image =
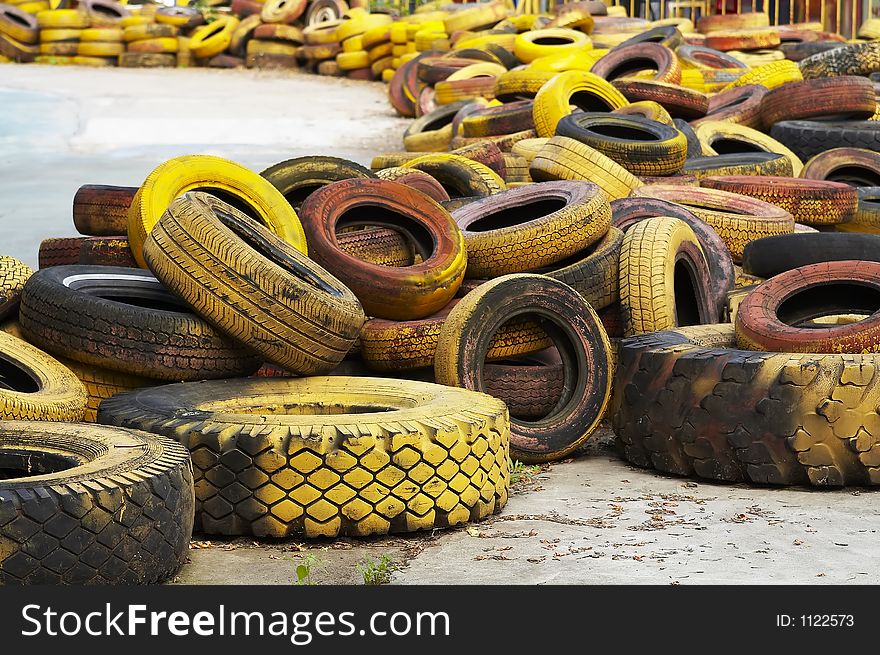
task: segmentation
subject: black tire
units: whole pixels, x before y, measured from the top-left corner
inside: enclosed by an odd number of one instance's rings
[[[0,584],[146,584],[160,582],[175,574],[185,561],[193,528],[194,504],[193,480],[189,454],[182,446],[172,440],[139,431],[91,425],[2,421],[0,425],[0,548]]]
[[[836,41],[807,41],[809,42],[789,43],[783,43],[777,48],[785,54],[786,59],[796,62],[800,62],[807,58],[817,54],[845,46],[847,44]]]
[[[858,260],[880,262],[880,235],[865,234],[827,233],[799,233],[761,238],[747,244],[744,250],[742,267],[744,272],[763,278],[769,278],[789,270],[815,263],[848,260]]]
[[[688,159],[681,172],[694,175],[699,179],[704,177],[716,175],[765,175],[790,177],[793,173],[791,160],[782,154],[765,152],[753,152],[749,153],[733,153],[711,156],[702,156]]]
[[[673,124],[678,130],[685,135],[687,144],[686,159],[687,160],[703,156],[703,151],[702,146],[695,132],[688,122],[680,118],[673,118]]]
[[[556,126],[556,135],[572,138],[601,152],[634,174],[655,176],[670,175],[680,171],[686,159],[688,146],[685,135],[674,127],[650,120],[633,116],[614,116],[607,113],[578,112],[563,117]]]
[[[624,41],[613,49],[622,48],[634,44],[650,42],[651,43],[658,43],[674,50],[684,43],[684,38],[681,32],[675,25],[655,27],[636,35]]]
[[[164,380],[189,380],[246,375],[258,369],[262,361],[253,352],[219,333],[208,323],[191,312],[144,269],[98,266],[60,266],[38,271],[26,282],[22,295],[19,316],[22,330],[28,340],[49,352],[84,363],[132,374]]]
[[[880,121],[854,121],[842,122],[802,121],[779,121],[770,130],[771,137],[782,143],[804,161],[817,154],[833,148],[844,147],[854,147],[880,151]]]
[[[799,64],[800,70],[805,79],[847,75],[866,76],[873,72],[880,71],[880,42],[871,42],[855,44],[841,44],[841,47],[822,52],[802,60]]]
[[[294,209],[299,209],[311,193],[330,183],[353,178],[376,178],[375,173],[357,163],[336,157],[322,156],[305,156],[284,161],[265,169],[260,174],[282,193]]]
[[[158,279],[203,317],[229,336],[262,355],[266,360],[298,375],[327,373],[340,363],[353,346],[365,319],[361,305],[350,290],[321,267],[260,224],[221,200],[206,193],[189,193],[174,201],[151,232],[144,246],[144,258]]]
[[[721,316],[727,301],[727,292],[733,288],[735,279],[735,268],[729,249],[715,230],[684,207],[668,201],[644,198],[625,198],[611,202],[612,214],[612,225],[624,232],[637,223],[648,218],[663,216],[678,218],[690,226],[703,249],[708,266],[711,283],[709,287],[710,291],[710,305],[716,309],[714,316]]]

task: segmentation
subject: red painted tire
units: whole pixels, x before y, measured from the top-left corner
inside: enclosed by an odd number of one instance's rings
[[[846,260],[813,264],[782,273],[761,284],[743,300],[739,307],[736,320],[736,336],[738,345],[743,348],[775,352],[840,353],[880,352],[880,313],[876,312],[880,299],[880,263],[860,260]],[[804,324],[815,318],[837,314],[863,314],[869,317],[855,323],[823,326]]]
[[[877,105],[873,83],[868,78],[853,76],[841,76],[826,78],[809,79],[801,82],[787,84],[769,91],[762,100],[761,115],[764,125],[769,126],[784,120],[809,119],[832,116],[837,120],[854,120],[867,119],[874,115]]]
[[[312,194],[303,205],[300,213],[309,246],[309,255],[350,288],[361,302],[368,315],[397,320],[422,318],[438,311],[453,297],[464,276],[466,261],[464,239],[450,214],[421,192],[398,183],[379,179],[349,179],[325,186]],[[412,266],[394,268],[363,262],[340,249],[336,231],[347,226],[376,226],[398,229],[407,235],[422,258],[421,262]]]
[[[611,83],[631,102],[648,100],[656,102],[665,108],[673,118],[680,118],[691,120],[705,116],[709,107],[709,97],[701,92],[672,84],[655,81],[631,79],[620,79]]]
[[[432,177],[426,173],[415,169],[400,167],[391,167],[375,172],[378,178],[390,181],[394,181],[424,193],[432,199],[438,202],[448,201],[450,199],[448,194],[444,188]]]
[[[125,187],[98,185],[83,185],[77,191],[73,200],[73,219],[74,225],[80,234],[88,236],[111,236],[127,233],[128,225],[128,210],[135,195],[138,191],[138,187]]]
[[[630,45],[616,47],[596,62],[589,71],[609,81],[629,76],[641,71],[648,70],[656,71],[656,75],[651,79],[678,85],[681,81],[681,66],[674,52],[669,48],[658,43],[644,42]]]
[[[862,148],[850,148],[845,147],[830,149],[814,156],[806,162],[800,176],[807,179],[826,180],[846,183],[856,187],[873,186],[880,186],[880,153],[875,151]]]
[[[732,88],[710,96],[707,117],[692,122],[690,127],[695,128],[703,121],[725,121],[739,124],[759,130],[763,128],[763,121],[761,113],[762,100],[769,91],[764,85],[750,84]]]

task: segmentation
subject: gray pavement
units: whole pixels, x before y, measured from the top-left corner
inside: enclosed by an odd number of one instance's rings
[[[610,433],[603,431],[579,458],[550,467],[521,485],[501,514],[467,528],[404,537],[310,541],[196,538],[189,560],[175,582],[186,584],[242,583],[293,584],[296,566],[309,556],[315,583],[361,583],[360,563],[388,555],[400,568],[392,578],[399,584],[762,583],[880,583],[880,511],[875,493],[867,490],[774,489],[712,484],[662,476],[633,468],[613,455]],[[137,71],[0,65],[0,242],[3,252],[34,264],[40,239],[74,234],[70,210],[74,190],[86,183],[138,185],[155,165],[176,154],[206,153],[226,156],[258,170],[283,159],[304,154],[332,154],[367,163],[375,152],[398,149],[406,122],[395,118],[379,85],[279,73],[191,70]]]

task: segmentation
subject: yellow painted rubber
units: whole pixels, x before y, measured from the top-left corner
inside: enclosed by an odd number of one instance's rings
[[[52,9],[51,5],[47,2],[40,0],[35,1],[24,2],[17,5],[17,7],[23,11],[34,15]]]
[[[90,24],[89,15],[84,11],[73,9],[59,9],[55,10],[42,11],[36,14],[37,22],[40,28],[88,28]]]
[[[380,45],[391,45],[390,36],[391,24],[384,24],[367,30],[363,33],[362,38],[364,49],[370,50]]]
[[[128,43],[127,52],[144,53],[177,53],[179,45],[178,37],[168,37],[162,38],[142,39]]]
[[[40,42],[43,43],[61,42],[68,41],[79,41],[80,33],[84,30],[69,28],[61,28],[59,29],[46,29],[40,31]]]
[[[247,43],[246,54],[251,55],[261,54],[282,55],[293,57],[298,53],[300,46],[289,43],[256,39],[252,39]]]
[[[351,52],[364,51],[362,36],[354,36],[349,38],[342,42],[342,46],[343,52],[349,53]]]
[[[342,52],[337,55],[336,60],[338,65],[341,70],[353,70],[370,67],[369,54],[365,51],[355,51],[353,52]]]
[[[703,155],[712,156],[719,154],[711,146],[711,142],[715,139],[736,139],[747,143],[766,152],[772,152],[784,155],[792,163],[792,177],[799,177],[803,168],[803,163],[797,155],[781,143],[764,133],[749,127],[725,121],[706,121],[701,123],[696,127],[695,132],[703,149]]]
[[[639,116],[674,127],[673,119],[665,108],[657,102],[651,101],[638,101],[621,108],[614,110],[611,114]]]
[[[121,42],[110,43],[94,42],[80,42],[77,51],[77,55],[95,57],[110,57],[117,56],[125,52],[125,45]]]
[[[478,4],[472,8],[451,12],[444,19],[445,28],[447,33],[452,34],[453,32],[471,30],[492,25],[506,18],[508,14],[508,10],[504,2],[495,2]]]
[[[570,138],[557,136],[549,139],[533,160],[530,166],[531,177],[536,181],[561,180],[587,180],[596,183],[605,193],[610,201],[627,197],[636,189],[642,186],[641,182],[624,168],[597,150]]]
[[[495,171],[480,163],[459,155],[438,153],[420,156],[400,165],[404,167],[420,170],[436,178],[442,183],[444,180],[437,178],[441,171],[455,170],[461,177],[462,183],[466,185],[473,196],[483,197],[497,193],[507,188],[504,181]]]
[[[301,378],[246,379],[177,387],[171,403],[164,389],[145,389],[109,402],[113,423],[145,427],[188,444],[193,451],[197,512],[203,530],[217,534],[252,534],[265,537],[363,535],[435,529],[481,519],[501,509],[508,499],[509,417],[505,403],[487,395],[429,383],[379,378],[330,376]],[[180,415],[193,417],[184,423]]]
[[[53,65],[74,65],[75,56],[47,55],[39,55],[35,57],[34,62],[38,64]]]
[[[114,67],[118,65],[118,57],[105,57],[83,56],[75,56],[73,59],[73,63],[80,66],[101,67]]]
[[[66,358],[58,358],[60,362],[76,376],[82,384],[86,393],[86,404],[83,419],[86,422],[96,423],[98,407],[102,401],[115,395],[133,389],[167,384],[167,382],[123,373],[99,367],[89,365]]]
[[[393,58],[389,56],[371,62],[370,69],[375,78],[380,78],[384,73],[384,72],[393,68]]]
[[[404,149],[409,152],[418,153],[443,152],[448,151],[452,137],[452,125],[449,124],[439,129],[427,131],[403,136]]]
[[[585,33],[573,29],[557,28],[547,28],[549,29],[534,30],[517,35],[514,44],[514,53],[519,60],[527,64],[541,57],[555,55],[580,52],[592,48],[592,43]],[[540,43],[541,39],[555,42],[562,41],[567,42],[553,45]]]
[[[530,138],[521,140],[513,144],[511,148],[511,153],[524,158],[530,165],[540,151],[549,140],[549,138],[539,137],[537,138]]]
[[[155,17],[151,15],[129,15],[131,16],[126,16],[120,19],[120,26],[124,29],[128,27],[140,25],[150,24],[155,22]]]
[[[558,74],[541,87],[534,99],[533,111],[536,133],[541,137],[553,137],[558,123],[563,117],[572,113],[572,98],[579,97],[578,104],[588,111],[609,111],[627,106],[629,103],[622,93],[601,77],[589,72],[579,71],[569,71]],[[591,99],[588,104],[584,100],[585,95]]]
[[[466,66],[456,71],[446,78],[446,81],[454,81],[472,79],[478,77],[489,76],[497,78],[508,70],[503,66],[489,62],[483,62]]]
[[[338,27],[344,22],[341,20],[332,20],[303,28],[303,37],[307,45],[317,45],[336,44],[339,42],[338,35]]]
[[[393,46],[389,41],[373,46],[368,49],[367,48],[368,58],[371,64],[381,59],[391,56]]]
[[[41,55],[53,55],[65,57],[71,57],[78,54],[79,45],[79,41],[64,41],[62,42],[50,42],[40,43],[38,48]]]
[[[0,316],[17,315],[16,309],[21,292],[26,282],[33,273],[31,267],[12,257],[6,256],[0,256]]]
[[[167,38],[178,37],[179,29],[172,25],[157,24],[152,23],[129,26],[123,30],[123,40],[127,42],[131,42],[139,40],[157,38]]]
[[[123,30],[120,28],[90,28],[81,30],[80,35],[80,41],[85,42],[119,42],[123,41]]]
[[[534,60],[529,64],[528,68],[532,70],[537,70],[555,72],[562,72],[570,70],[576,70],[589,71],[596,62],[609,52],[607,49],[593,49],[591,50],[581,50],[559,54],[540,57]]]
[[[142,250],[146,237],[175,198],[189,191],[201,189],[209,191],[213,190],[232,195],[251,209],[261,222],[277,235],[303,253],[307,254],[305,234],[296,213],[281,193],[260,175],[241,165],[218,157],[202,155],[176,157],[164,163],[152,171],[136,194],[129,211],[128,237],[133,256],[141,267],[146,268]]]
[[[0,335],[0,360],[6,368],[16,368],[33,386],[27,391],[15,391],[0,387],[0,419],[5,420],[61,421],[74,422],[82,420],[86,405],[86,391],[73,373],[51,356],[28,343],[4,331]]]
[[[391,25],[389,32],[389,37],[391,42],[396,45],[405,45],[408,39],[407,35],[408,25],[400,20]]]
[[[230,15],[222,15],[211,23],[196,28],[190,38],[190,51],[192,56],[202,59],[208,58],[221,53],[229,47],[233,34],[239,23],[238,18]]]
[[[516,35],[512,34],[481,34],[476,36],[470,36],[456,41],[455,45],[456,49],[464,49],[469,48],[484,49],[489,45],[497,45],[509,51],[513,51]]]
[[[734,88],[750,84],[759,84],[771,89],[790,83],[803,81],[803,77],[797,63],[789,60],[782,60],[760,65],[747,71],[737,79],[726,86],[723,90]]]
[[[629,336],[676,328],[675,284],[676,254],[683,243],[690,243],[703,253],[702,248],[693,231],[686,223],[678,219],[666,217],[655,217],[638,222],[626,231],[620,253],[619,286],[621,310],[624,326],[624,335]]]
[[[337,38],[342,42],[351,37],[365,34],[369,30],[390,25],[393,21],[392,16],[385,14],[369,14],[345,20],[337,29]]]

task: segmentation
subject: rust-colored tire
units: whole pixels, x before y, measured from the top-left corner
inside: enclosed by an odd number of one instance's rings
[[[676,53],[680,60],[687,65],[703,69],[738,69],[747,70],[748,66],[735,58],[721,51],[703,46],[691,45],[682,45],[676,49]]]
[[[450,199],[448,194],[444,188],[432,176],[419,170],[405,167],[388,167],[390,168],[381,169],[376,172],[378,178],[390,181],[394,181],[424,193],[437,202],[444,202]]]
[[[425,194],[398,183],[379,179],[351,179],[328,185],[312,194],[302,207],[301,213],[312,257],[351,289],[362,303],[367,315],[398,320],[420,318],[438,311],[453,297],[464,276],[466,264],[466,254],[462,235],[451,216]],[[375,265],[360,260],[341,250],[336,234],[338,229],[351,226],[370,226],[393,227],[407,234],[423,261],[412,266],[395,268]]]
[[[728,248],[723,240],[713,228],[686,208],[669,201],[650,198],[627,198],[612,201],[612,225],[624,232],[637,223],[649,218],[661,216],[676,218],[688,224],[695,235],[705,256],[709,271],[709,304],[719,317],[726,304],[728,291],[733,287],[735,278],[734,265]]]
[[[880,186],[880,152],[863,148],[852,148],[842,147],[827,150],[810,158],[805,164],[800,176],[809,179],[843,182],[857,187],[872,186]]]
[[[81,237],[59,237],[45,239],[40,243],[38,253],[38,265],[40,269],[56,266],[70,265],[78,263],[79,251],[83,238]]]
[[[450,153],[461,156],[481,164],[487,167],[503,178],[506,174],[506,153],[502,151],[496,143],[491,141],[480,141],[457,148]]]
[[[704,34],[708,34],[719,31],[749,29],[767,27],[769,26],[769,15],[765,12],[738,12],[736,13],[718,14],[701,16],[696,24],[697,30]]]
[[[880,351],[880,314],[876,313],[877,299],[880,294],[880,262],[845,260],[813,264],[781,273],[761,284],[741,302],[736,319],[736,339],[739,347],[754,350],[795,353],[863,353]],[[863,320],[843,325],[803,325],[815,318],[838,314],[857,314],[869,316]]]
[[[731,192],[765,201],[789,212],[796,222],[811,225],[831,225],[846,222],[852,218],[857,208],[858,196],[856,189],[846,184],[828,181],[788,177],[750,176],[711,176],[701,179],[701,186]]]
[[[484,199],[473,202],[453,212],[453,217],[462,231],[467,249],[467,277],[484,278],[525,271],[554,264],[586,248],[606,234],[610,225],[611,215],[607,198],[594,183],[586,182],[556,181],[529,185],[504,191]]]
[[[768,92],[762,100],[761,113],[763,124],[769,127],[780,121],[834,116],[836,120],[855,120],[869,118],[876,112],[877,103],[873,83],[865,77],[845,76],[827,78],[809,79],[802,82],[783,85]]]
[[[88,237],[83,239],[80,246],[78,262],[81,265],[137,267],[136,263],[130,249],[127,236],[123,235],[113,236]]]
[[[405,235],[392,228],[368,228],[354,229],[337,234],[337,240],[340,248],[352,256],[367,262],[379,265],[396,267],[411,266],[415,260],[415,254],[412,246]]]
[[[375,318],[368,320],[363,326],[360,339],[361,357],[372,368],[379,371],[409,371],[433,366],[437,344],[441,329],[449,314],[460,300],[454,298],[448,305],[436,313],[421,319],[406,321],[393,321]],[[495,361],[538,351],[549,346],[551,342],[544,331],[535,321],[527,319],[514,319],[500,328],[494,336],[486,354],[487,360]]]
[[[564,391],[564,369],[557,355],[551,348],[546,353],[538,353],[496,363],[486,364],[483,369],[484,383],[488,394],[505,402],[512,418],[526,420],[539,420],[550,413],[559,401]]]
[[[680,84],[682,75],[681,66],[675,54],[670,48],[658,43],[646,42],[629,45],[622,45],[615,48],[596,62],[589,71],[609,81],[630,76],[642,71],[657,71],[652,79],[673,84]]]
[[[707,35],[703,43],[707,47],[722,51],[766,49],[773,48],[781,44],[779,32],[776,28],[765,27],[739,30],[721,31],[713,32]]]
[[[627,78],[618,80],[611,83],[631,102],[635,102],[648,100],[656,102],[665,108],[673,118],[680,118],[691,120],[705,116],[709,107],[709,97],[704,93],[672,84],[656,81]]]
[[[471,59],[457,58],[441,56],[434,56],[421,59],[417,64],[417,76],[420,81],[433,86],[445,80],[451,75],[456,72],[471,65],[480,63],[479,61]]]
[[[563,283],[541,276],[518,274],[500,277],[480,286],[460,301],[452,311],[441,329],[435,360],[435,375],[439,383],[477,390],[484,388],[482,366],[494,333],[512,317],[530,313],[541,318],[562,359],[564,390],[559,401],[546,417],[536,422],[523,421],[515,418],[511,420],[511,456],[522,461],[537,462],[563,458],[576,450],[591,436],[605,412],[610,395],[612,362],[610,341],[595,311],[572,289]]]
[[[760,130],[763,125],[761,110],[763,97],[769,92],[763,85],[750,84],[739,87],[735,87],[710,96],[708,111],[706,117],[692,122],[692,127],[696,127],[702,121],[726,121],[743,125]]]
[[[667,200],[684,206],[718,232],[730,251],[735,263],[740,263],[745,245],[750,241],[766,236],[791,233],[794,229],[794,220],[787,211],[765,202],[732,193],[698,187],[686,187],[671,185],[652,185],[641,187],[633,192],[632,196]]]
[[[100,185],[83,185],[77,191],[73,200],[73,219],[74,225],[80,234],[90,236],[112,236],[126,233],[128,226],[128,209],[137,191],[137,187],[124,187]]]

